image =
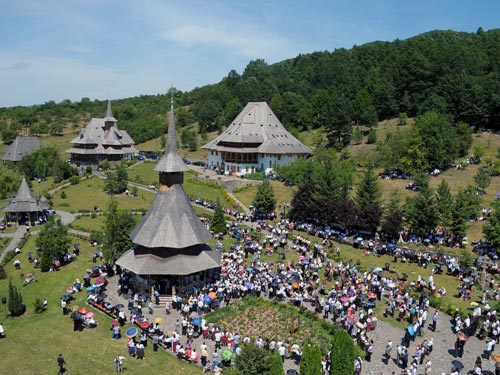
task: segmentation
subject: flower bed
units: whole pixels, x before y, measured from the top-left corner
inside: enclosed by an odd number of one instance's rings
[[[236,300],[233,304],[210,313],[206,317],[207,323],[215,323],[217,327],[234,332],[238,331],[242,337],[247,336],[253,341],[260,336],[271,341],[281,340],[291,345],[295,343],[301,345],[308,342],[317,342],[324,353],[328,351],[332,333],[338,328],[315,315],[312,311],[302,310],[276,302],[252,297],[247,297],[241,300]],[[294,331],[294,323],[298,317],[299,329]]]

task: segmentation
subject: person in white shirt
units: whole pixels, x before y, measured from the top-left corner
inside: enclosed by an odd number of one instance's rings
[[[281,355],[282,361],[283,363],[285,358],[286,352],[286,347],[284,345],[280,345],[282,346],[279,346],[278,350],[280,357]]]

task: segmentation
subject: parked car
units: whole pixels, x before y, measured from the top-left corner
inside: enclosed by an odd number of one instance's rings
[[[202,166],[202,167],[206,165],[207,164],[203,161],[194,161],[192,164],[196,166]]]
[[[182,159],[185,164],[191,164],[191,161],[189,159],[185,158]]]

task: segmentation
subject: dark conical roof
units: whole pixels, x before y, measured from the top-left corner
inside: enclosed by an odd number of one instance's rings
[[[165,191],[158,191],[156,197],[142,221],[137,225],[130,235],[131,240],[134,244],[143,246],[149,248],[170,248],[179,249],[197,245],[204,244],[211,239],[211,235],[201,222],[193,209],[190,201],[181,184],[175,184]]]
[[[45,209],[49,208],[49,206],[43,202],[34,198],[28,185],[24,177],[21,184],[15,196],[10,201],[7,205],[2,208],[2,211],[9,212],[39,212]]]
[[[113,117],[111,102],[108,98],[108,101],[106,115],[104,119],[104,121],[109,122],[109,121],[116,122],[118,121]]]
[[[166,152],[163,156],[159,161],[154,169],[156,171],[168,173],[179,172],[184,172],[189,170],[185,163],[183,161],[178,152],[176,134],[175,117],[173,97],[172,95],[171,103],[171,107],[169,121],[168,125],[167,140],[167,148]]]

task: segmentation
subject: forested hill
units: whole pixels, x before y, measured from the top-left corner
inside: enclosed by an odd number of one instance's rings
[[[373,125],[379,120],[395,117],[404,112],[411,117],[430,110],[450,114],[455,122],[461,121],[479,128],[500,129],[500,29],[485,31],[479,29],[475,34],[450,31],[433,31],[404,40],[389,42],[374,42],[352,48],[306,54],[271,65],[262,60],[251,61],[242,74],[232,71],[218,83],[177,94],[176,106],[184,106],[178,112],[178,123],[180,127],[198,121],[202,133],[227,126],[248,101],[267,101],[287,128],[296,129],[323,127],[328,131],[339,131],[350,126],[352,121],[365,125]],[[48,102],[42,105],[27,107],[0,108],[0,128],[6,142],[24,126],[33,135],[60,131],[60,124],[73,123],[77,129],[92,117],[104,115],[106,106],[103,101],[92,101],[85,97],[79,102],[64,101],[60,103]],[[126,129],[138,143],[160,135],[165,129],[164,118],[168,105],[167,95],[135,97],[113,101],[113,110],[121,128]]]

